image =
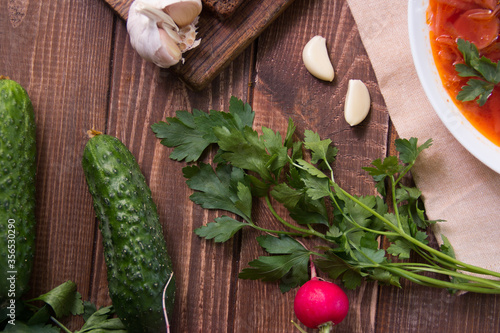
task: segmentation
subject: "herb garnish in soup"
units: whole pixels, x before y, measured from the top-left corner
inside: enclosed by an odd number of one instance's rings
[[[500,84],[500,63],[500,42],[499,38],[500,26],[500,1],[494,0],[430,0],[427,15],[427,19],[430,29],[431,46],[435,62],[444,87],[456,105],[473,126],[494,143],[500,146]]]

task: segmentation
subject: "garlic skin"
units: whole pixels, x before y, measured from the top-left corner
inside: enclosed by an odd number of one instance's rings
[[[345,100],[344,109],[344,113],[345,119],[350,126],[354,126],[359,124],[365,119],[368,114],[370,109],[371,103],[369,92],[365,84],[360,80],[349,80],[348,87]]]
[[[199,45],[200,41],[196,39],[196,25],[202,9],[202,5],[201,0],[135,0],[131,5],[129,10],[127,22],[127,29],[132,47],[137,51],[142,58],[163,68],[168,68],[184,60],[181,54]]]
[[[317,35],[312,38],[303,48],[302,57],[304,64],[306,68],[311,74],[319,79],[326,81],[333,81],[335,75],[333,66],[330,60],[326,46],[326,40],[324,37]]]

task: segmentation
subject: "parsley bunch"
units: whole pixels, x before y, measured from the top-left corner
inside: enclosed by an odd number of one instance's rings
[[[420,153],[431,145],[430,140],[419,146],[416,138],[396,140],[398,155],[375,160],[371,166],[364,168],[373,178],[381,196],[355,196],[342,189],[334,180],[332,164],[336,158],[337,150],[329,139],[322,140],[316,132],[305,130],[303,140],[298,140],[295,134],[296,127],[290,118],[285,136],[264,126],[260,134],[252,128],[254,115],[249,105],[232,96],[228,113],[219,111],[178,111],[175,116],[153,125],[152,129],[163,145],[174,148],[170,155],[171,160],[190,162],[183,170],[187,185],[194,191],[190,199],[205,209],[216,209],[234,213],[236,218],[224,215],[195,230],[196,235],[219,242],[225,242],[243,228],[253,228],[263,232],[256,240],[268,254],[252,261],[238,274],[241,279],[259,279],[263,281],[279,281],[281,290],[285,292],[306,282],[309,278],[310,260],[320,270],[328,274],[330,278],[342,280],[346,288],[357,288],[364,278],[400,287],[400,279],[404,278],[421,285],[482,293],[500,293],[500,273],[494,272],[458,261],[448,240],[443,236],[443,244],[439,250],[429,246],[425,230],[430,225],[439,221],[427,221],[420,199],[421,192],[416,188],[403,185],[401,181],[411,169]],[[278,230],[263,228],[252,216],[253,200],[264,200],[273,217],[284,227]],[[203,154],[212,144],[219,148],[211,164],[201,163]],[[306,248],[302,238],[318,238],[322,245],[313,249]],[[286,218],[279,215],[273,206],[275,202],[285,207],[290,215]],[[380,248],[379,241],[382,236],[391,244],[387,249]],[[407,262],[412,252],[424,259],[418,262]],[[436,278],[427,273],[434,273],[446,278]],[[389,206],[382,196],[391,197]],[[463,272],[477,273],[484,276],[470,275]]]
[[[483,106],[492,93],[494,88],[500,81],[500,67],[498,63],[494,63],[490,59],[480,55],[477,47],[472,43],[459,38],[457,41],[458,50],[463,54],[464,63],[459,63],[454,66],[460,77],[478,77],[469,79],[466,84],[457,95],[457,99],[463,101],[471,101],[477,99],[478,105]]]

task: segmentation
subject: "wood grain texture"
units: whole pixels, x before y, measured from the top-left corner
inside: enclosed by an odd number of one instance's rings
[[[103,5],[91,6],[79,1],[9,2],[9,8],[5,10],[6,1],[1,3],[0,34],[0,72],[19,82],[28,92],[34,107],[37,129],[37,207],[36,212],[37,224],[35,261],[30,296],[36,296],[48,291],[59,284],[69,279],[75,282],[84,297],[88,296],[92,271],[93,240],[95,231],[95,221],[83,176],[80,159],[85,141],[85,129],[105,125],[110,69],[109,65],[113,25],[113,12]],[[77,319],[70,329],[79,325]],[[20,7],[24,14],[18,15]]]
[[[198,25],[198,37],[201,41],[200,45],[184,54],[185,62],[167,69],[176,75],[193,90],[198,91],[202,90],[208,86],[210,82],[255,40],[273,20],[277,18],[294,0],[263,0],[261,1],[244,1],[230,17],[223,21],[219,20],[216,15],[206,10],[202,11]],[[105,0],[125,21],[128,16],[128,10],[133,0]]]
[[[264,252],[255,241],[256,231],[244,230],[227,243],[218,244],[198,238],[192,230],[212,220],[222,212],[206,211],[193,204],[182,173],[185,164],[169,160],[171,150],[161,145],[150,129],[151,124],[174,115],[177,110],[228,110],[229,99],[233,95],[251,103],[256,113],[255,127],[265,126],[284,133],[289,116],[296,122],[298,135],[308,128],[331,139],[339,149],[334,178],[344,187],[355,194],[375,194],[373,182],[361,168],[373,160],[395,152],[393,142],[397,134],[391,126],[384,100],[346,2],[297,0],[289,7],[252,43],[232,61],[201,91],[194,91],[172,71],[164,70],[142,60],[130,46],[124,20],[102,0],[47,0],[43,2],[20,0],[0,2],[0,72],[16,80],[26,88],[33,102],[37,121],[37,250],[29,297],[38,295],[69,279],[75,281],[83,298],[102,306],[110,304],[100,235],[81,167],[81,157],[86,140],[86,129],[95,128],[120,138],[135,156],[151,188],[158,210],[177,278],[177,296],[171,332],[294,332],[292,301],[296,290],[282,295],[276,284],[238,279],[238,272]],[[333,331],[358,333],[423,332],[457,333],[500,332],[500,296],[468,294],[460,296],[452,296],[443,291],[403,283],[403,288],[379,287],[370,281],[356,290],[347,292],[351,302],[349,316]],[[300,55],[303,45],[315,34],[324,35],[337,76],[331,84],[317,80],[304,69]],[[351,129],[343,119],[343,105],[348,79],[361,79],[367,84],[373,103],[369,117],[359,126]],[[277,223],[260,202],[254,208],[255,219],[264,226],[277,227]],[[78,316],[63,320],[73,331],[81,328],[83,320]],[[317,243],[307,240],[308,247]]]

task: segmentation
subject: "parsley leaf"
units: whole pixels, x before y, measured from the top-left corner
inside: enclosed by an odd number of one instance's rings
[[[191,162],[198,160],[207,147],[212,144],[217,142],[217,138],[214,133],[214,127],[223,127],[229,130],[235,130],[242,131],[247,127],[251,127],[254,119],[254,113],[249,105],[244,103],[233,96],[230,100],[229,113],[218,111],[212,111],[208,113],[195,109],[190,114],[188,111],[182,110],[176,112],[176,117],[167,117],[166,122],[161,121],[152,125],[151,127],[157,138],[162,139],[161,144],[170,147],[176,147],[169,156],[172,160]]]
[[[165,122],[161,121],[152,125],[151,127],[157,138],[162,139],[161,144],[171,147],[176,147],[169,156],[172,160],[191,162],[199,159],[204,150],[214,141],[206,138],[212,133],[204,131],[201,131],[195,122],[195,117],[206,117],[203,112],[194,109],[192,113],[185,111],[176,111],[176,118],[168,117]]]
[[[234,236],[234,234],[242,228],[249,225],[247,223],[241,222],[227,216],[222,216],[215,219],[215,222],[210,222],[206,225],[199,228],[195,229],[195,233],[199,236],[208,239],[214,239],[215,242],[224,242],[228,240]]]
[[[228,211],[234,213],[243,218],[247,221],[251,221],[251,211],[252,203],[249,185],[242,170],[238,168],[231,167],[230,165],[220,165],[214,170],[212,166],[208,164],[201,163],[199,167],[195,165],[183,168],[184,177],[188,180],[186,182],[189,187],[196,191],[189,197],[192,201],[206,209],[219,209]]]
[[[311,150],[311,164],[317,164],[321,162],[319,166],[322,169],[327,169],[326,165],[330,164],[334,161],[338,151],[338,149],[332,145],[332,141],[329,139],[321,140],[320,135],[311,131],[307,129],[304,133],[304,144],[306,148]]]
[[[87,319],[85,323],[80,330],[74,333],[103,333],[107,332],[120,333],[128,333],[125,327],[119,318],[111,317],[114,313],[113,306],[107,306],[101,308],[97,310]]]
[[[418,145],[418,138],[411,138],[409,139],[396,139],[395,142],[396,149],[399,153],[400,160],[404,163],[410,164],[415,162],[419,154],[425,149],[429,148],[432,144],[432,140],[430,139],[425,142],[421,145]]]
[[[469,79],[467,83],[457,95],[457,99],[463,101],[471,101],[477,99],[480,106],[484,105],[491,94],[494,88],[500,81],[500,66],[484,56],[481,57],[477,48],[473,43],[459,38],[457,41],[458,50],[462,53],[464,60],[464,64],[456,64],[455,69],[460,77],[478,77],[478,79]]]
[[[274,281],[281,280],[280,287],[281,291],[285,292],[308,281],[308,268],[310,252],[306,249],[298,242],[289,236],[283,235],[276,237],[267,235],[257,237],[257,242],[269,253],[273,256],[262,256],[257,259],[250,262],[249,267],[242,270],[239,275],[239,278],[256,280],[257,279],[264,281]]]
[[[50,291],[42,295],[30,300],[29,302],[38,301],[42,301],[49,305],[53,310],[57,318],[60,318],[70,314],[77,315],[82,314],[84,311],[83,302],[80,293],[76,291],[76,284],[71,281],[67,281],[56,287]]]
[[[218,145],[223,151],[221,158],[226,161],[237,167],[258,173],[265,181],[274,181],[268,166],[272,163],[271,156],[267,153],[265,143],[259,136],[257,132],[248,127],[242,132],[233,129],[233,130],[223,127],[214,128],[214,131],[218,138]]]

